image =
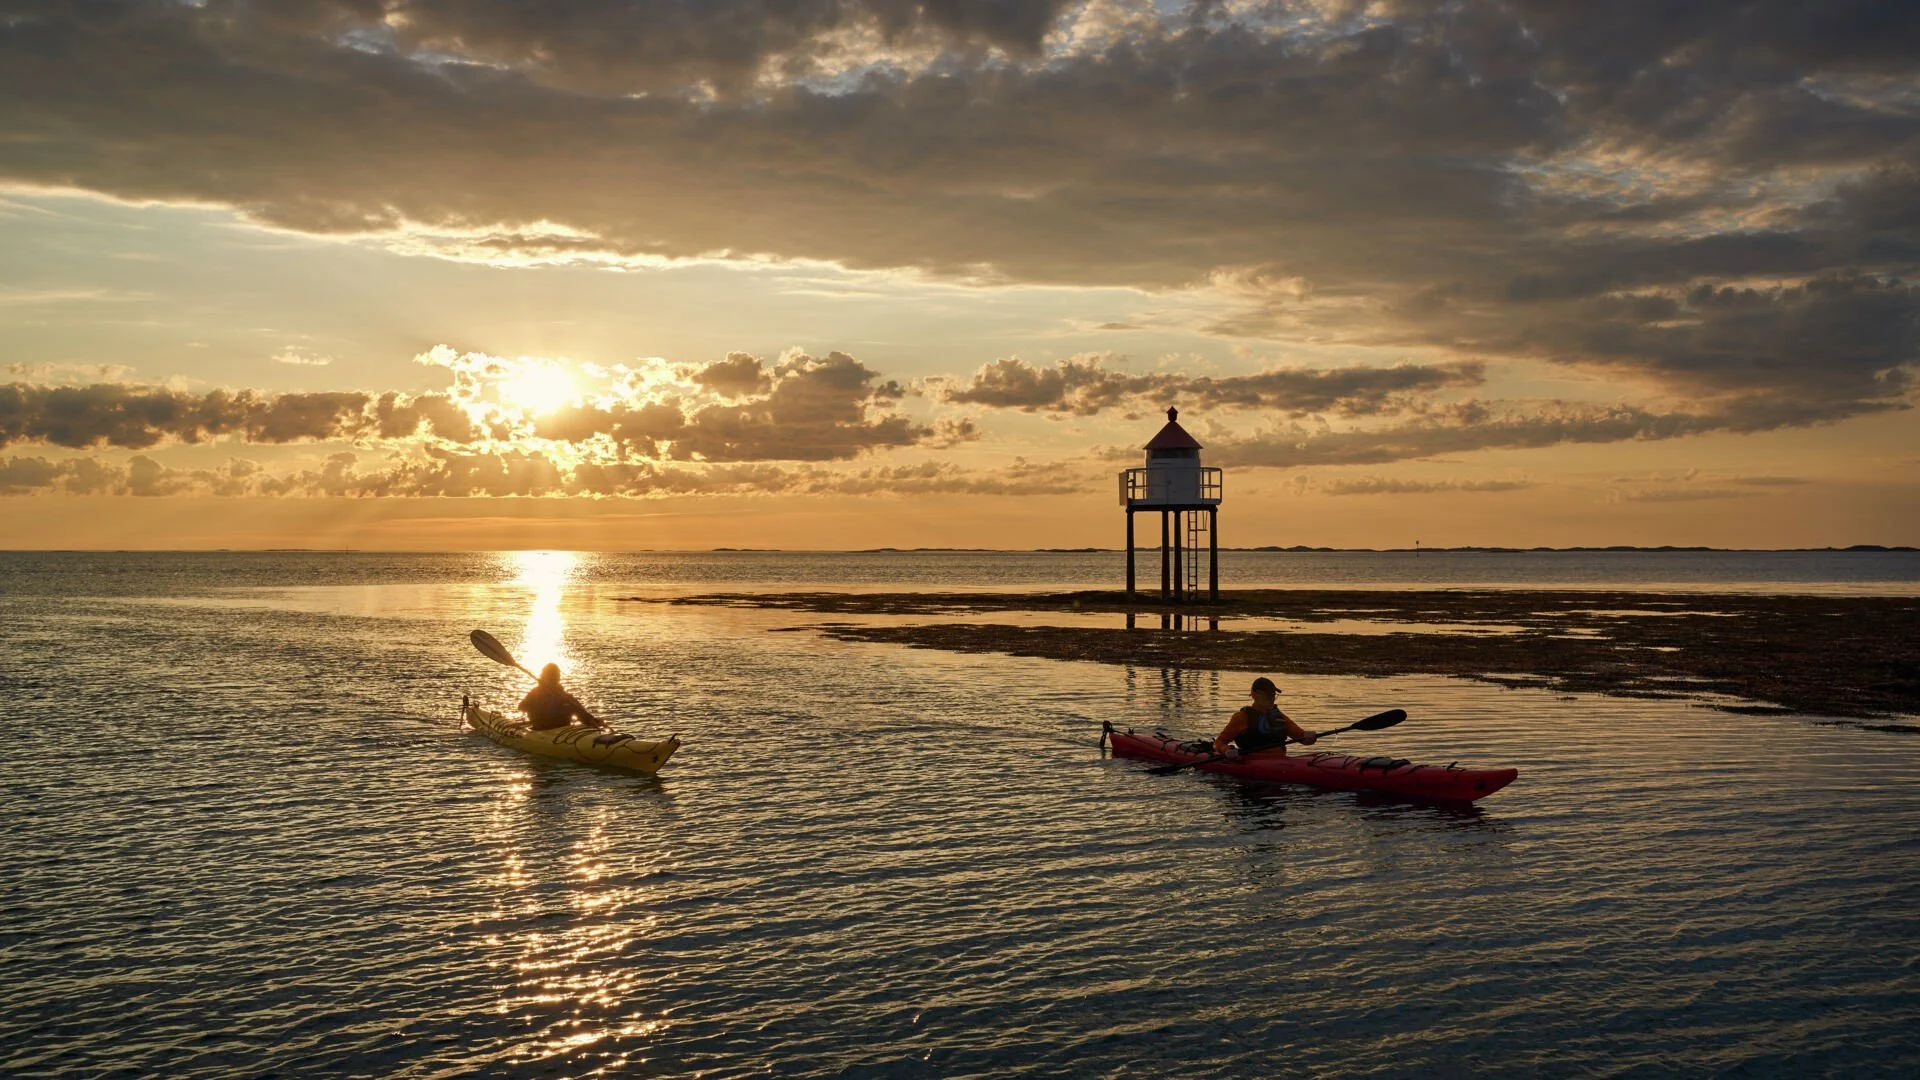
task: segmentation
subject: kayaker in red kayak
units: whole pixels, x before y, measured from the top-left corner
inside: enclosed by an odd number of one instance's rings
[[[544,730],[568,726],[577,718],[585,727],[604,727],[603,723],[589,712],[576,698],[561,687],[560,670],[556,664],[549,663],[543,667],[538,677],[537,684],[522,700],[518,709],[527,713],[532,730]]]
[[[1306,745],[1312,745],[1318,736],[1303,729],[1276,707],[1275,699],[1279,692],[1274,682],[1266,677],[1259,677],[1252,683],[1251,694],[1254,703],[1237,711],[1213,743],[1214,753],[1226,755],[1230,746],[1237,748],[1240,755],[1277,749],[1281,755],[1285,754],[1285,744],[1289,738]]]

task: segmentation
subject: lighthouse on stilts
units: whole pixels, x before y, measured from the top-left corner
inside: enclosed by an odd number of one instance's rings
[[[1167,409],[1168,423],[1145,446],[1145,466],[1123,470],[1119,475],[1120,499],[1126,513],[1126,584],[1128,596],[1136,595],[1135,513],[1156,510],[1161,518],[1160,557],[1162,598],[1177,603],[1198,600],[1200,579],[1199,550],[1203,542],[1207,549],[1207,600],[1217,600],[1219,587],[1217,525],[1218,507],[1222,499],[1222,470],[1200,465],[1201,444],[1177,423],[1177,408]]]

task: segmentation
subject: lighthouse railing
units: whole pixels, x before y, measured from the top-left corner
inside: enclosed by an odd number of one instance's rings
[[[1118,478],[1120,502],[1123,506],[1143,504],[1217,504],[1223,500],[1223,470],[1217,467],[1202,467],[1196,470],[1181,470],[1179,474],[1181,482],[1197,476],[1197,490],[1182,483],[1170,483],[1176,475],[1171,470],[1136,467],[1121,471]],[[1183,491],[1169,490],[1175,487],[1187,488]]]
[[[1202,467],[1201,472],[1201,501],[1215,503],[1222,501],[1223,497],[1223,471],[1216,467]]]

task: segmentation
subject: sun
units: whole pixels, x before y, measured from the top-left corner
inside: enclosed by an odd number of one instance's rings
[[[558,365],[548,362],[523,362],[519,372],[497,385],[502,402],[535,414],[548,414],[572,402],[579,394],[571,374]]]

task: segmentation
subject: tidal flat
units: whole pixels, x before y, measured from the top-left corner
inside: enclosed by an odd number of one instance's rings
[[[1226,591],[1215,602],[1174,604],[1118,591],[849,593],[845,592],[709,593],[632,600],[639,602],[777,609],[850,617],[790,627],[846,641],[896,644],[914,648],[1191,669],[1255,670],[1283,675],[1439,675],[1570,693],[1687,700],[1730,712],[1814,715],[1835,723],[1920,734],[1920,725],[1887,721],[1920,715],[1920,600],[1912,597],[1674,593],[1627,591],[1269,589]]]

